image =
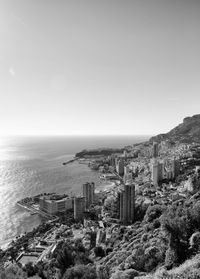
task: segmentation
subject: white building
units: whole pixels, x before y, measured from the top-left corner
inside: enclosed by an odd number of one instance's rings
[[[72,198],[59,196],[57,195],[44,195],[39,198],[39,206],[40,210],[52,215],[58,212],[63,212],[67,210],[72,209]]]

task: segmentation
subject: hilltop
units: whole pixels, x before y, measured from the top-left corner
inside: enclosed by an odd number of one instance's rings
[[[159,142],[163,140],[167,140],[167,139],[173,142],[190,143],[194,142],[199,143],[200,143],[200,114],[196,114],[198,115],[194,115],[191,117],[187,117],[183,119],[183,123],[180,124],[167,133],[165,134],[160,134],[151,138],[150,137],[150,142],[156,141]]]

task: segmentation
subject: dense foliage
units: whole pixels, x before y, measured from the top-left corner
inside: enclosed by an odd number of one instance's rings
[[[77,152],[75,156],[81,158],[85,156],[100,156],[98,155],[104,156],[108,156],[112,154],[120,153],[124,153],[123,152],[124,149],[117,149],[108,148],[104,149],[98,149],[88,150],[84,150],[78,153]]]
[[[64,275],[63,278],[64,279],[97,279],[97,277],[96,270],[94,266],[76,265],[75,266],[68,269]]]

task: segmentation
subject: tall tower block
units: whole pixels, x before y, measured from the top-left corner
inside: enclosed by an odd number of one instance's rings
[[[133,223],[134,222],[134,218],[135,200],[135,185],[133,184],[129,185],[124,185],[124,192],[123,190],[120,194],[120,221],[124,223],[125,224]]]
[[[94,182],[89,183],[89,182],[85,183],[83,185],[83,197],[85,197],[85,209],[88,210],[90,206],[90,205],[94,203],[94,194],[95,186]]]
[[[85,206],[85,198],[83,197],[75,197],[74,200],[74,219],[78,220],[82,220],[84,216]]]
[[[152,154],[153,152],[152,156],[153,154],[153,158],[157,158],[158,156],[158,144],[159,143],[155,142],[153,144],[153,151]]]

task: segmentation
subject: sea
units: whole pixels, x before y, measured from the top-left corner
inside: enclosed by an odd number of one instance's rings
[[[72,194],[81,194],[81,187],[84,182],[90,181],[94,181],[97,189],[102,187],[98,171],[91,170],[86,164],[81,164],[77,161],[63,166],[63,163],[73,158],[76,153],[85,149],[101,148],[105,147],[114,148],[119,148],[148,140],[150,136],[42,136],[13,136],[11,137],[1,137],[0,140],[0,245],[1,249],[5,249],[11,241],[22,234],[31,230],[42,222],[41,217],[37,215],[33,215],[28,211],[20,207],[16,202],[23,198],[32,196],[46,192],[52,192]]]

